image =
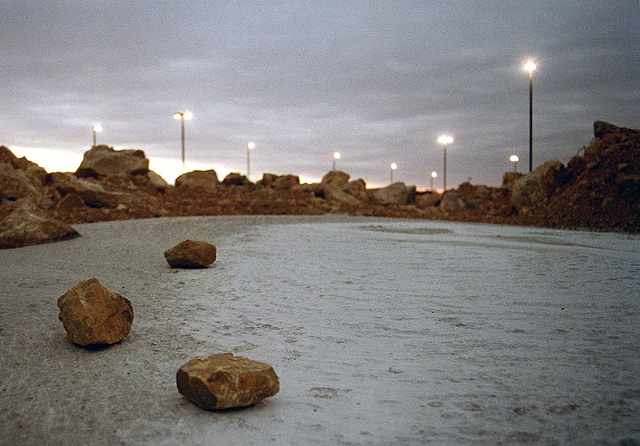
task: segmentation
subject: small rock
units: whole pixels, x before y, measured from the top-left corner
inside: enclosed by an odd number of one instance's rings
[[[269,364],[235,356],[231,352],[193,359],[182,366],[178,371],[176,377],[178,390],[183,395],[202,408],[209,410],[224,409],[249,406],[276,394],[279,390],[279,380],[274,370]]]
[[[176,268],[204,268],[213,263],[216,259],[216,246],[212,244],[202,241],[186,240],[167,250],[164,254],[165,258],[171,267]]]
[[[100,284],[98,279],[93,278],[79,283],[59,298],[57,304],[60,309],[59,318],[63,325],[71,342],[84,346],[95,344],[114,344],[127,336],[130,331],[134,315],[132,306],[130,301],[122,296],[109,290]]]

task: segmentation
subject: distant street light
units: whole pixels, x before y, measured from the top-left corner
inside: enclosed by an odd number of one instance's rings
[[[250,150],[253,150],[255,147],[256,146],[254,142],[249,142],[247,145],[247,179],[250,179]]]
[[[524,70],[529,72],[529,172],[533,171],[532,170],[533,164],[533,73],[537,67],[535,60],[529,59],[524,65]]]
[[[332,156],[333,162],[333,169],[331,170],[336,170],[336,168],[337,160],[340,159],[341,155],[338,151],[334,152]]]
[[[93,146],[96,146],[97,134],[97,133],[102,131],[103,129],[102,125],[98,123],[93,126]]]
[[[442,144],[444,145],[444,157],[443,182],[444,186],[443,189],[443,193],[446,192],[447,165],[447,145],[452,143],[453,142],[453,138],[449,135],[441,135],[438,139],[437,141]]]
[[[397,169],[398,165],[394,162],[390,164],[390,184],[393,184],[393,174],[396,169]]]
[[[434,179],[437,177],[437,173],[434,171],[432,171],[430,175],[430,190],[433,191],[434,189]]]
[[[514,172],[517,172],[517,164],[519,160],[519,157],[516,155],[511,155],[510,157],[510,161],[514,163]]]
[[[185,110],[186,111],[181,111],[173,113],[173,118],[177,120],[181,120],[181,152],[182,166],[183,174],[185,171],[185,120],[189,120],[193,118],[192,112]]]

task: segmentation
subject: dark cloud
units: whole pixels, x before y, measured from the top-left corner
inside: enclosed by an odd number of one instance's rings
[[[87,146],[91,125],[98,120],[104,124],[103,142],[117,146],[143,148],[150,156],[177,157],[178,124],[170,118],[174,111],[190,108],[196,116],[188,125],[188,157],[204,162],[215,162],[232,170],[243,170],[245,144],[250,138],[259,145],[252,155],[253,170],[303,174],[317,179],[330,168],[333,150],[344,152],[339,167],[372,183],[385,183],[391,160],[400,164],[394,178],[426,187],[430,170],[442,170],[442,148],[435,141],[441,132],[451,132],[456,140],[449,150],[448,183],[453,186],[471,177],[474,182],[499,185],[503,171],[512,169],[507,156],[519,153],[524,169],[528,151],[528,79],[521,66],[526,57],[536,57],[540,67],[534,76],[535,144],[534,165],[554,157],[565,162],[591,138],[591,123],[600,118],[631,127],[640,127],[639,38],[640,7],[637,1],[494,1],[490,2],[434,1],[363,2],[289,2],[65,1],[29,2],[0,0],[0,64],[4,86],[0,91],[0,144],[81,150]]]

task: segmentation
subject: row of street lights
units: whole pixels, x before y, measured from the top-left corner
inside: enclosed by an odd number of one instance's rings
[[[533,73],[537,67],[535,60],[530,59],[525,62],[523,67],[529,74],[529,172],[532,172],[533,162]],[[194,114],[188,110],[174,112],[173,118],[181,121],[181,156],[183,173],[185,170],[185,120],[191,120]],[[443,191],[447,191],[447,147],[454,141],[452,135],[444,134],[437,138],[438,143],[443,144],[444,148],[443,183]],[[255,142],[249,142],[246,149],[247,157],[247,177],[250,177],[250,151],[256,147]],[[98,123],[93,126],[93,146],[96,146],[97,133],[103,130],[102,126]],[[332,169],[336,171],[337,165],[337,161],[342,155],[336,151],[332,155]],[[390,182],[393,183],[393,173],[398,167],[395,162],[390,164]],[[514,171],[517,171],[517,163],[519,159],[517,155],[512,155],[509,160],[514,163]],[[431,173],[431,188],[433,191],[433,181],[437,176],[435,171]]]

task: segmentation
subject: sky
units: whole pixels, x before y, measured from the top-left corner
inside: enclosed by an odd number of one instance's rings
[[[434,188],[442,188],[445,148],[436,141],[441,134],[450,134],[454,140],[447,148],[447,185],[449,189],[471,179],[471,183],[499,186],[505,171],[529,171],[529,74],[522,68],[528,57],[536,60],[537,68],[533,75],[533,166],[555,158],[565,163],[593,138],[593,121],[604,120],[625,127],[640,128],[640,2],[636,0],[531,0],[303,1],[220,1],[0,0],[0,144],[52,171],[75,171],[92,142],[92,127],[99,122],[103,128],[96,141],[119,149],[143,149],[153,168],[171,183],[181,172],[181,123],[171,118],[175,111],[192,111],[194,118],[185,123],[186,170],[214,168],[221,179],[230,172],[247,173],[247,142],[256,142],[250,154],[251,180],[256,181],[265,173],[300,175],[302,182],[316,182],[333,167],[333,152],[342,154],[335,166],[375,188],[390,183],[390,163],[398,163],[392,178],[421,188],[430,188],[430,172],[437,172]],[[508,158],[515,153],[521,159],[516,166]]]

